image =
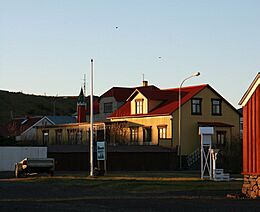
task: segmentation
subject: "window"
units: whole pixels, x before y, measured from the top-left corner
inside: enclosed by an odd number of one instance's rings
[[[135,99],[136,113],[137,114],[143,114],[143,99],[137,99],[136,101]]]
[[[137,143],[138,141],[138,128],[137,127],[133,127],[131,128],[130,129],[130,134],[131,132],[130,137],[130,141],[134,143]]]
[[[198,98],[194,99],[192,99],[191,102],[191,111],[192,115],[200,115],[202,114],[201,105],[202,99]]]
[[[56,144],[61,144],[62,142],[62,129],[57,129],[56,131],[55,129],[56,140]]]
[[[143,128],[143,141],[144,143],[148,143],[149,141],[149,144],[152,140],[151,138],[152,132],[151,134],[152,130],[151,132],[151,127],[147,127]]]
[[[224,146],[226,142],[226,131],[218,131],[216,132],[217,140],[217,145],[220,146]]]
[[[76,144],[77,139],[76,138],[76,129],[69,129],[67,130],[68,136],[68,144]]]
[[[113,106],[112,102],[107,102],[109,103],[104,103],[104,113],[112,113],[113,109],[112,106]]]
[[[79,130],[77,133],[77,138],[76,139],[78,144],[82,144],[82,130]]]
[[[158,135],[159,139],[166,139],[167,135],[167,126],[161,126],[159,127],[158,128]]]
[[[44,130],[43,132],[42,130],[43,140],[43,145],[48,145],[49,141],[49,131],[48,130]]]
[[[211,100],[212,104],[212,115],[221,115],[222,111],[221,110],[221,100],[219,99],[213,99]]]

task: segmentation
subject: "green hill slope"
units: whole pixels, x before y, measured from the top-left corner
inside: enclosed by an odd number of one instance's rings
[[[0,91],[0,125],[5,123],[13,117],[29,116],[46,115],[54,115],[54,105],[55,107],[55,115],[71,115],[75,113],[77,109],[77,97],[56,97],[40,96],[24,94],[20,92],[17,93],[5,91]]]

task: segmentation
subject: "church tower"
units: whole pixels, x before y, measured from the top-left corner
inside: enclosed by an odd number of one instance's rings
[[[80,95],[79,93],[77,104],[77,119],[78,123],[86,122],[86,105],[85,98],[82,87],[80,93]]]

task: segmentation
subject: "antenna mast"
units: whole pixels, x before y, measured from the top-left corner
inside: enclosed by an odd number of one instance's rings
[[[86,96],[86,74],[84,74],[83,82],[83,86],[84,96]]]

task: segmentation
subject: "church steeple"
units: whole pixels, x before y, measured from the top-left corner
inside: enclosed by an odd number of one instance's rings
[[[80,95],[79,93],[77,104],[77,117],[78,123],[85,122],[86,122],[86,105],[85,98],[82,87],[80,93]]]

